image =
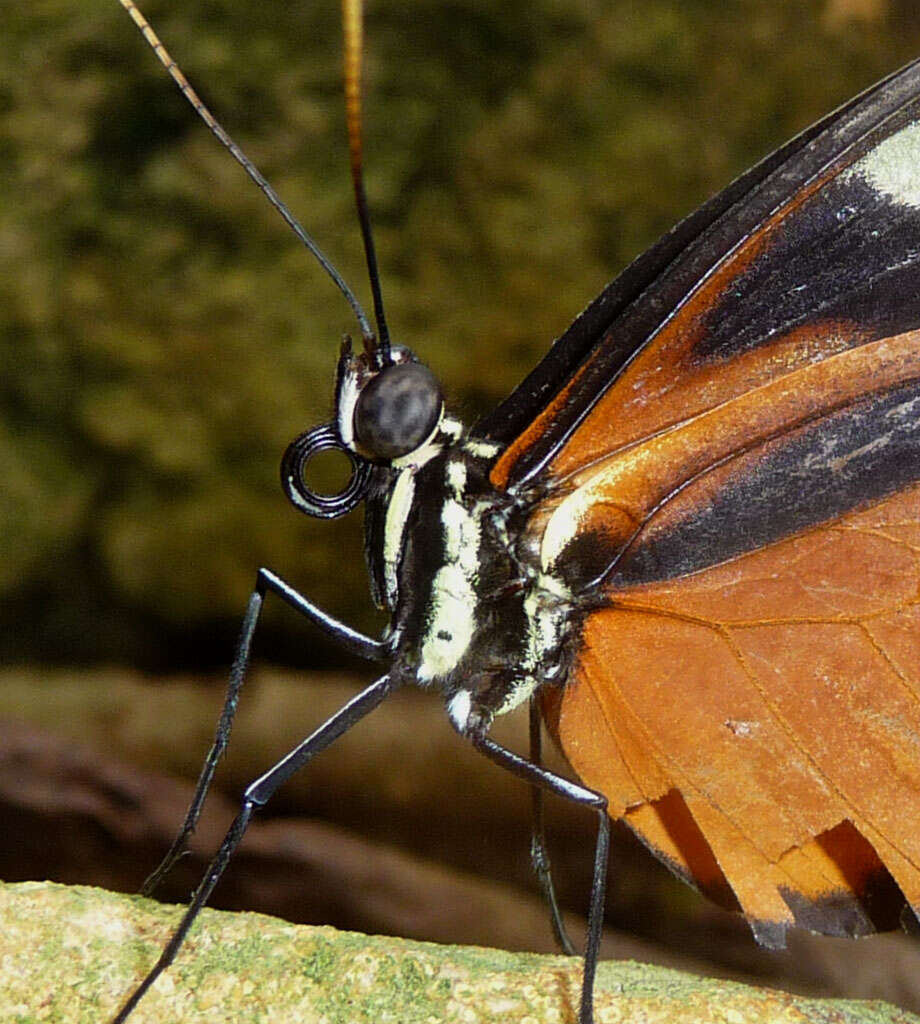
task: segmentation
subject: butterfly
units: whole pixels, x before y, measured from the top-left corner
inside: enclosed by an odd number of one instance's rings
[[[381,676],[247,788],[237,817],[162,957],[114,1019],[121,1024],[175,956],[256,812],[288,778],[404,684],[437,691],[457,732],[487,757],[534,787],[577,803],[597,815],[597,838],[579,1022],[591,1024],[611,818],[623,821],[678,875],[746,918],[761,945],[780,948],[790,925],[851,937],[908,922],[920,911],[920,476],[920,61],[897,72],[793,139],[679,224],[612,282],[554,344],[544,359],[496,410],[468,429],[447,410],[437,380],[412,352],[389,341],[361,172],[360,4],[346,0],[346,90],[352,171],[374,298],[376,329],[310,238],[295,227],[345,293],[360,323],[363,345],[343,344],[335,375],[333,419],[295,439],[282,460],[282,484],[293,505],[312,517],[333,518],[363,505],[370,588],[390,619],[381,639],[367,637],[328,616],[276,574],[261,569],[243,625],[218,734],[185,825],[146,889],[151,890],[182,852],[225,745],[264,599],[276,594],[350,652],[387,666]],[[131,0],[121,0],[192,103],[274,203],[277,197],[201,104]],[[497,744],[488,733],[494,719],[529,702],[533,748],[526,758]],[[304,477],[311,458],[332,449],[348,457],[351,477],[339,494],[317,494]],[[558,938],[571,951],[556,903],[543,838],[538,829],[533,856]],[[541,716],[579,781],[563,777],[540,764]]]

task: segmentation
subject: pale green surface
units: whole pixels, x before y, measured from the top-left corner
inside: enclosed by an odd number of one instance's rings
[[[132,1024],[183,1022],[190,1024],[357,1024],[363,1022],[413,1024],[473,1024],[500,1021],[510,1024],[563,1024],[573,1020],[578,996],[579,964],[562,957],[544,957],[468,947],[448,947],[289,924],[263,915],[206,911],[176,963],[140,1004]],[[7,1024],[100,1024],[152,963],[179,909],[95,889],[39,883],[0,886],[0,1019]],[[919,1024],[916,1016],[881,1003],[807,999],[628,962],[607,962],[600,965],[596,993],[596,1024],[800,1024]]]

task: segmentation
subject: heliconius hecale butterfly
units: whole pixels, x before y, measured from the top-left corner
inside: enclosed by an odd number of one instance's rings
[[[285,455],[281,476],[290,499],[310,515],[333,517],[364,503],[372,592],[391,617],[382,641],[371,640],[330,619],[272,573],[262,569],[247,614],[218,735],[183,830],[148,889],[176,859],[195,822],[226,737],[264,595],[275,592],[351,651],[387,664],[386,673],[247,789],[239,815],[163,957],[116,1018],[122,1022],[177,951],[257,808],[295,771],[404,683],[438,690],[457,731],[490,758],[534,785],[595,809],[599,823],[580,1020],[589,1024],[603,904],[609,816],[627,823],[669,867],[722,904],[742,911],[762,945],[781,947],[789,925],[850,937],[908,922],[920,902],[920,61],[891,76],[785,145],[687,218],[632,264],[581,314],[510,397],[469,431],[444,411],[437,382],[408,350],[390,346],[383,318],[361,179],[359,89],[360,9],[346,0],[346,79],[352,163],[379,325],[375,334],[360,311],[365,350],[344,347],[338,364],[333,421],[298,438]],[[331,448],[347,453],[353,476],[341,495],[319,496],[304,483],[303,467],[316,452]],[[487,735],[494,717],[530,700],[534,748],[527,760],[496,745]],[[582,784],[567,781],[539,766],[539,712]],[[131,3],[122,0],[211,128],[225,139]],[[567,947],[539,834],[534,855],[558,936]]]

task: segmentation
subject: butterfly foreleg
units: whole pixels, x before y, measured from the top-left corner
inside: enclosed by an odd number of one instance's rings
[[[254,812],[266,804],[282,784],[303,767],[318,753],[327,747],[378,706],[397,685],[386,674],[364,689],[267,771],[247,787],[242,798],[240,810],[218,849],[179,924],[156,963],[113,1020],[111,1024],[124,1024],[145,993],[175,958],[196,918],[207,902],[243,837]]]
[[[268,592],[275,593],[331,637],[344,649],[367,660],[380,661],[385,654],[384,644],[361,634],[323,612],[278,576],[263,567],[258,573],[255,587],[249,601],[238,640],[214,740],[202,767],[193,797],[183,823],[170,848],[159,865],[145,880],[142,889],[143,895],[150,895],[181,856],[196,826],[217,766],[227,747],[241,689],[249,666],[252,642],[260,617],[265,597]]]

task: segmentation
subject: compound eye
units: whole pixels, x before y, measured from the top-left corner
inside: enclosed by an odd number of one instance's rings
[[[363,388],[357,400],[354,415],[355,434],[361,448],[373,459],[389,460],[403,456],[420,446],[434,430],[441,415],[442,399],[439,385],[433,374],[419,363],[401,363],[388,366]]]

